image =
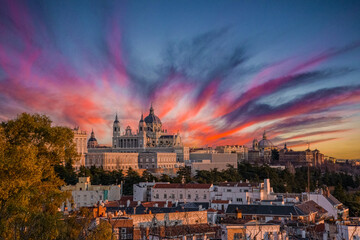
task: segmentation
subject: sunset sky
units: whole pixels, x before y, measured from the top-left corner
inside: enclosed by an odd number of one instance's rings
[[[165,129],[171,132],[180,131],[183,141],[189,146],[208,146],[229,144],[250,145],[254,137],[261,139],[264,129],[273,143],[282,147],[284,143],[296,150],[305,149],[308,141],[311,149],[318,148],[326,155],[341,158],[360,158],[360,1],[137,1],[28,1],[0,0],[0,121],[7,121],[22,112],[39,113],[49,115],[56,125],[77,126],[89,132],[93,128],[99,143],[111,144],[112,124],[117,111],[122,129],[129,125],[136,129],[142,112],[147,116],[151,102]]]

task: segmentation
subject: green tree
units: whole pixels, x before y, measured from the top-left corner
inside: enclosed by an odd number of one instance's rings
[[[24,113],[13,120],[1,123],[0,130],[0,238],[7,239],[55,239],[58,233],[57,229],[58,223],[61,217],[58,212],[58,208],[66,199],[68,195],[59,189],[65,183],[55,174],[54,166],[65,162],[71,164],[77,157],[73,140],[73,133],[69,128],[61,127],[53,127],[49,118],[45,116],[36,114],[32,115]]]

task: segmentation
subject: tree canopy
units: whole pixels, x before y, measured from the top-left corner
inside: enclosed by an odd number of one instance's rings
[[[59,189],[65,183],[55,174],[54,166],[64,162],[71,164],[78,157],[76,152],[71,129],[65,127],[53,126],[51,120],[46,116],[35,114],[34,115],[23,113],[13,120],[1,123],[0,128],[0,238],[7,239],[55,239],[58,234],[58,222],[61,216],[58,211],[59,206],[65,201],[68,195]]]

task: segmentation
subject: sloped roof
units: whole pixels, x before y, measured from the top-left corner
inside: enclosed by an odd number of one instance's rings
[[[288,216],[292,215],[294,216],[307,215],[295,206],[291,206],[285,205],[281,206],[273,205],[252,205],[234,204],[230,204],[227,209],[226,212],[227,214],[236,212],[236,210],[241,210],[242,214],[245,215],[267,215],[284,216]]]
[[[334,206],[341,204],[343,204],[332,195],[330,194],[327,196],[325,196],[330,203]]]
[[[303,212],[306,214],[310,214],[312,212],[316,212],[320,214],[324,214],[328,212],[327,211],[315,202],[312,200],[296,205],[297,209],[298,208]]]

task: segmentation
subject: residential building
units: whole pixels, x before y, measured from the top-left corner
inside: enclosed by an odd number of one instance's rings
[[[211,199],[218,200],[228,200],[232,202],[230,203],[237,204],[250,204],[256,201],[266,200],[270,200],[275,199],[275,195],[273,194],[273,190],[270,185],[270,180],[265,178],[263,183],[258,184],[246,182],[226,182],[215,185],[211,194]]]
[[[269,205],[247,204],[246,205],[240,204],[229,204],[225,214],[229,217],[235,217],[240,212],[243,218],[249,220],[256,220],[265,223],[274,220],[282,220],[280,221],[289,220],[303,220],[308,221],[308,215],[307,215],[294,205],[283,205],[279,206],[275,205]]]
[[[152,187],[156,184],[169,184],[169,182],[139,182],[141,183],[134,184],[133,187],[133,201],[142,201],[140,202],[147,201],[151,201],[151,191]]]
[[[210,193],[213,189],[213,184],[155,184],[151,190],[151,201],[161,201],[184,202],[210,202]]]
[[[79,182],[75,185],[68,185],[61,188],[62,191],[71,191],[72,197],[75,205],[71,205],[70,201],[67,201],[65,205],[65,202],[62,207],[62,210],[67,210],[69,211],[74,209],[78,209],[81,207],[91,207],[99,202],[108,200],[110,201],[119,200],[121,196],[121,185],[107,185],[109,186],[101,185],[92,185],[90,181],[90,177],[80,177]]]
[[[325,190],[322,189],[318,189],[314,192],[307,193],[303,193],[303,199],[310,200],[314,201],[316,203],[322,207],[328,212],[328,216],[330,217],[334,217],[336,219],[346,219],[349,215],[349,209],[345,206],[338,200],[332,195],[330,193],[329,189],[326,188]]]
[[[360,223],[358,222],[354,223],[348,222],[342,222],[338,224],[337,225],[337,231],[336,239],[355,240],[359,240],[360,238]]]

